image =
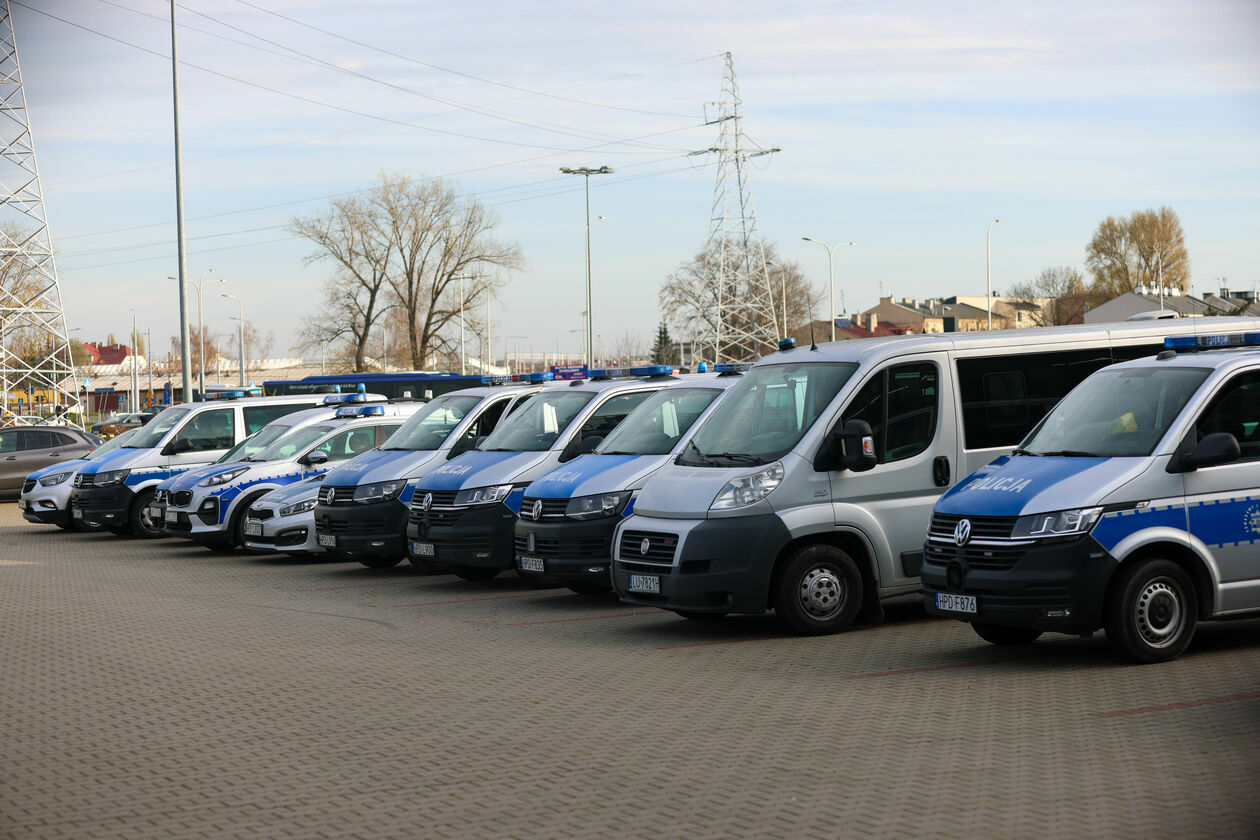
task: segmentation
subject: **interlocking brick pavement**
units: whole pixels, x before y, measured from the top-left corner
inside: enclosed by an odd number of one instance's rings
[[[702,623],[553,589],[532,589],[509,574],[485,584],[347,564],[221,555],[173,540],[149,542],[28,525],[6,504],[0,512],[0,833],[5,838],[675,838],[901,838],[1260,837],[1260,620],[1203,626],[1186,656],[1165,666],[1129,666],[1114,659],[1103,639],[1046,638],[1027,648],[990,647],[960,623],[928,620],[912,599],[889,606],[887,624],[826,638],[787,638],[769,617]]]

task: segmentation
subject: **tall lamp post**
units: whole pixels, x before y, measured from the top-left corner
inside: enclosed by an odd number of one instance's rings
[[[204,310],[203,287],[207,275],[214,272],[214,268],[207,268],[197,281],[185,281],[196,288],[198,301],[198,323],[199,387],[201,394],[205,392],[204,338],[203,308]],[[225,278],[217,277],[214,282],[225,282]],[[176,276],[168,276],[168,279],[178,280]],[[185,401],[190,401],[185,394]],[[185,391],[189,390],[186,386]]]
[[[988,329],[993,330],[992,313],[991,270],[991,231],[994,224],[1000,223],[1004,220],[999,219],[995,219],[989,224],[986,236],[986,308],[988,315]]]
[[[578,168],[564,167],[559,168],[562,173],[580,175],[584,176],[585,184],[585,208],[586,281],[586,362],[588,369],[593,363],[592,332],[591,279],[591,258],[590,231],[591,223],[589,193],[589,177],[593,174],[610,174],[614,172],[613,168],[605,165],[597,168],[583,167]]]
[[[245,352],[243,338],[243,301],[239,296],[223,293],[221,297],[237,300],[239,308],[238,327],[238,342],[240,371],[239,384],[243,389],[246,384],[245,361]]]
[[[830,303],[831,341],[836,342],[836,334],[835,317],[836,313],[835,304],[835,290],[833,270],[834,255],[837,248],[857,244],[852,241],[835,243],[835,245],[829,245],[825,242],[808,236],[802,236],[803,240],[822,245],[828,251],[829,281]],[[783,306],[786,307],[785,299]]]

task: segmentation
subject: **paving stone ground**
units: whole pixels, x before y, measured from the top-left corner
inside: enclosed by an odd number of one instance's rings
[[[1204,625],[1185,657],[1160,666],[1129,666],[1116,660],[1102,639],[1049,638],[1019,649],[990,647],[961,623],[928,620],[912,598],[889,606],[887,624],[824,638],[785,637],[768,616],[694,624],[667,613],[525,585],[511,575],[483,584],[348,564],[219,554],[175,540],[143,541],[29,525],[6,503],[0,517],[0,838],[687,838],[1260,838],[1260,620]]]

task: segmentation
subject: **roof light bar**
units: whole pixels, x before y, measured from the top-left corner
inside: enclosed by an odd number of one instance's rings
[[[796,338],[788,337],[779,340],[777,344],[779,351],[787,351],[795,348],[796,344]]]
[[[372,416],[384,416],[386,413],[384,405],[363,405],[361,406],[348,406],[338,409],[334,416],[338,418],[348,418]]]
[[[727,373],[744,373],[752,367],[752,363],[721,363],[714,366],[714,371],[720,374]]]
[[[1248,332],[1249,333],[1214,334],[1169,336],[1164,339],[1164,348],[1179,351],[1232,347],[1253,347],[1260,346],[1260,332]]]
[[[202,396],[202,401],[226,400],[243,398],[247,396],[247,391],[229,391],[211,392],[207,393]]]
[[[512,381],[523,382],[540,382],[554,380],[554,375],[549,372],[535,372],[533,373],[522,373],[513,375]]]
[[[673,371],[672,367],[668,365],[645,365],[643,366],[632,367],[628,369],[629,375],[646,377],[670,375]]]

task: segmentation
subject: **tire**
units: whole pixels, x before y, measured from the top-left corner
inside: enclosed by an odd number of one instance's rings
[[[1153,663],[1171,660],[1182,653],[1191,641],[1196,625],[1197,599],[1193,583],[1187,573],[1175,563],[1160,558],[1138,562],[1121,570],[1110,589],[1106,606],[1105,630],[1108,641],[1118,654],[1142,663]]]
[[[729,614],[725,612],[706,612],[683,610],[673,610],[677,615],[688,620],[700,622],[715,622],[723,619]]]
[[[451,566],[450,571],[458,577],[464,580],[474,582],[489,580],[499,575],[502,569],[466,566]]]
[[[787,559],[773,587],[774,606],[779,622],[792,632],[802,635],[819,635],[835,633],[847,628],[857,615],[863,601],[863,581],[857,565],[845,551],[829,545],[816,544],[802,547]]]
[[[1030,628],[993,624],[982,622],[971,622],[972,629],[984,640],[992,644],[1003,646],[1018,646],[1030,644],[1042,635],[1042,631]]]
[[[566,584],[567,588],[578,595],[589,596],[601,596],[610,593],[613,589],[610,585],[587,581],[575,581]]]
[[[129,510],[128,520],[131,532],[138,537],[146,539],[154,539],[166,536],[160,524],[155,526],[148,512],[149,503],[153,498],[155,492],[151,489],[139,492],[133,501]]]
[[[369,568],[378,569],[391,568],[398,565],[401,561],[403,557],[393,556],[395,557],[375,555],[360,555],[352,558],[364,566]]]
[[[245,543],[244,527],[246,516],[251,505],[270,491],[263,491],[252,495],[242,500],[237,506],[237,510],[233,515],[231,525],[229,529],[230,539],[229,545],[231,549],[239,548],[244,549]]]

